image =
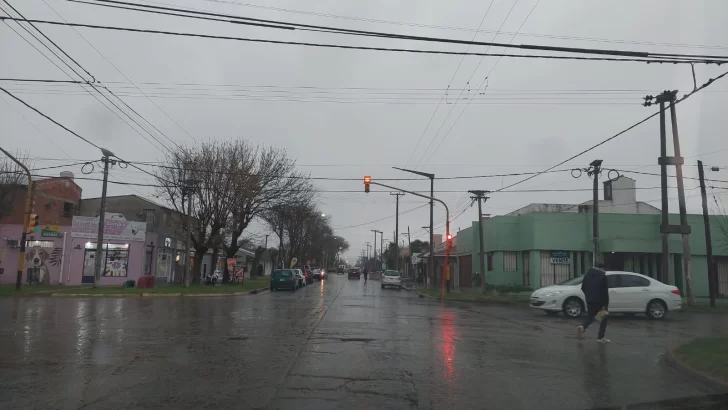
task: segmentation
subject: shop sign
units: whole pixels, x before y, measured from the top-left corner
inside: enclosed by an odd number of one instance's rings
[[[120,214],[110,214],[105,218],[104,225],[104,240],[132,241],[145,241],[146,233],[146,222],[139,222],[129,221]],[[89,217],[77,216],[73,218],[71,236],[75,238],[84,238],[95,239],[97,238],[99,218],[95,217]]]
[[[41,227],[41,237],[60,237],[62,236],[61,227],[57,225],[46,225]]]
[[[570,264],[570,252],[568,251],[551,251],[551,264]]]

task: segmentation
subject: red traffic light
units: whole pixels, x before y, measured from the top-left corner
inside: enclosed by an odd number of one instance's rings
[[[365,193],[369,193],[370,191],[371,176],[366,176],[364,177]]]
[[[451,233],[447,233],[446,237],[448,241],[451,241],[452,239],[452,235]]]

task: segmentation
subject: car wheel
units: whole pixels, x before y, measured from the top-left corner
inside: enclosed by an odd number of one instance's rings
[[[545,311],[548,316],[555,316],[558,312],[556,311]]]
[[[667,308],[664,302],[660,300],[656,299],[649,302],[647,306],[646,313],[649,318],[655,320],[659,320],[664,318],[667,313]]]
[[[584,306],[580,299],[575,297],[571,297],[564,302],[563,307],[563,312],[566,317],[572,318],[576,318],[580,316],[584,310]]]

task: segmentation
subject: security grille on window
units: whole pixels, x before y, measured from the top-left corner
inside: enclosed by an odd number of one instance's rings
[[[503,253],[503,268],[504,272],[517,272],[517,252],[508,251]]]
[[[26,248],[52,248],[54,247],[54,243],[55,242],[51,241],[30,240],[26,241]]]

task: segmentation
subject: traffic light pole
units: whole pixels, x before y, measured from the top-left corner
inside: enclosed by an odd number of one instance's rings
[[[29,216],[31,212],[31,206],[33,191],[31,174],[28,168],[21,162],[4,149],[0,147],[0,150],[14,162],[20,166],[25,172],[28,180],[28,184],[23,218],[23,227],[21,235],[19,259],[18,262],[18,267],[16,279],[16,290],[20,291],[22,282],[22,274],[24,266],[26,242],[29,220]]]

